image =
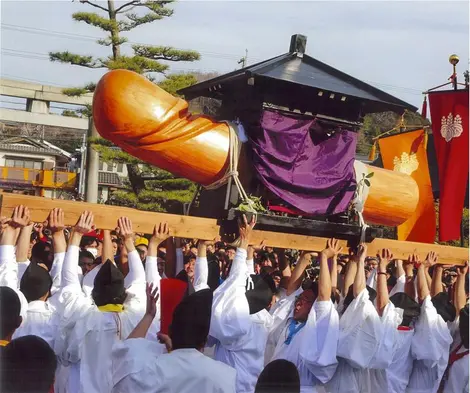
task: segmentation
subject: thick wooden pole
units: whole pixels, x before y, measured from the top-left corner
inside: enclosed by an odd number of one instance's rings
[[[8,217],[12,214],[14,207],[21,204],[29,207],[34,222],[41,222],[46,220],[51,209],[55,207],[62,208],[65,212],[65,225],[74,225],[83,211],[88,210],[94,213],[96,227],[100,229],[114,229],[117,224],[117,219],[122,216],[127,216],[132,219],[135,232],[152,233],[155,224],[165,221],[169,223],[171,236],[186,238],[195,238],[205,240],[211,240],[220,234],[220,229],[215,219],[141,211],[129,208],[62,200],[54,200],[46,198],[12,194],[0,194],[1,198],[0,209],[0,215]],[[383,248],[390,248],[395,258],[405,259],[411,254],[418,254],[423,261],[429,251],[435,251],[439,256],[439,261],[444,264],[455,265],[463,265],[468,258],[468,248],[463,248],[386,239],[374,239],[368,246],[368,256],[374,256]],[[327,238],[254,230],[252,240],[255,245],[264,240],[266,245],[272,247],[300,249],[298,250],[318,251],[324,248]],[[341,241],[344,251],[348,250],[346,241]]]

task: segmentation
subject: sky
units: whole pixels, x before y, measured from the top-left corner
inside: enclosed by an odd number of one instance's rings
[[[137,28],[126,35],[130,42],[170,46],[183,49],[192,49],[201,52],[201,60],[193,63],[171,63],[171,71],[229,72],[239,67],[237,61],[248,51],[248,65],[288,52],[291,34],[301,33],[307,36],[307,54],[387,92],[420,108],[423,98],[422,91],[446,82],[452,70],[447,58],[453,53],[460,55],[458,69],[460,80],[469,63],[469,3],[465,1],[302,1],[212,1],[182,0],[172,5],[174,16]],[[49,62],[48,52],[68,50],[77,54],[107,56],[110,50],[95,43],[95,39],[104,38],[104,32],[92,26],[71,20],[72,13],[82,11],[97,11],[92,7],[72,0],[44,1],[1,0],[1,77],[66,87],[79,86],[98,79],[105,71]],[[123,52],[130,52],[130,44],[125,44]]]

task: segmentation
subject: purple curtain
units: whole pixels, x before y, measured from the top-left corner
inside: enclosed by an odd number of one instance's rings
[[[332,131],[332,127],[326,125],[320,120],[285,114],[269,110],[263,110],[260,121],[260,129],[250,133],[253,152],[253,163],[260,179],[269,190],[286,202],[301,211],[311,215],[331,215],[346,211],[349,204],[353,197],[356,186],[354,170],[354,163],[357,134],[339,127],[335,127],[333,135],[327,135],[327,131]]]

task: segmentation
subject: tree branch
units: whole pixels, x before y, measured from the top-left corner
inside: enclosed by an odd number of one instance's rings
[[[140,0],[134,0],[124,4],[115,10],[116,15],[119,12],[126,7],[136,5],[138,5],[139,1]]]
[[[106,8],[87,0],[80,0],[80,3],[85,3],[97,8],[98,8],[106,12],[110,11]]]

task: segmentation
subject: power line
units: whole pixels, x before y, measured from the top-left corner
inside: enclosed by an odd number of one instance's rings
[[[32,34],[46,35],[69,39],[79,40],[86,41],[92,41],[97,42],[95,41],[103,38],[101,37],[84,35],[73,33],[55,31],[47,29],[35,28],[25,26],[6,24],[2,24],[1,28],[7,30],[22,32]],[[229,60],[239,60],[240,56],[235,54],[231,54],[215,52],[205,51],[197,51],[201,54],[206,56],[211,57],[221,58]],[[137,45],[151,45],[139,42],[127,41],[126,44]],[[174,48],[180,50],[185,50],[187,49]]]

